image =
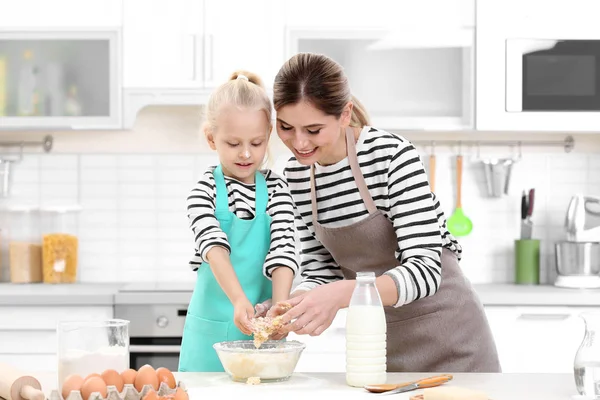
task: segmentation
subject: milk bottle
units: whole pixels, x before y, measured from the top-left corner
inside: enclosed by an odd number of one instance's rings
[[[383,307],[379,293],[375,285],[375,274],[371,272],[358,272],[356,279],[356,284],[347,313],[346,328],[346,380],[348,385],[356,387],[362,387],[369,384],[377,384],[386,383],[386,320]]]

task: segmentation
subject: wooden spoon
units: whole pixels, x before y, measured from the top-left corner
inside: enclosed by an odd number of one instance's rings
[[[435,193],[435,182],[436,162],[436,158],[434,154],[431,154],[429,158],[429,175],[430,188],[432,193]]]
[[[435,376],[415,381],[407,382],[399,384],[383,384],[369,385],[365,386],[366,390],[373,393],[382,393],[412,385],[416,384],[418,386],[414,389],[421,388],[434,387],[445,383],[453,379],[453,376],[448,374],[442,374],[444,375]]]

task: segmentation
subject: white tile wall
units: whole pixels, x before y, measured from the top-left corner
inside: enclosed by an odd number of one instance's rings
[[[216,163],[214,152],[200,155],[174,154],[170,155],[156,154],[68,154],[28,155],[14,168],[11,203],[44,204],[81,204],[83,208],[74,227],[80,239],[80,280],[86,282],[102,282],[143,280],[148,281],[161,280],[178,281],[192,279],[187,263],[193,249],[192,236],[188,229],[184,199],[197,178],[208,165]],[[474,156],[466,154],[463,181],[463,210],[472,219],[474,228],[470,235],[459,239],[464,248],[463,268],[473,282],[510,282],[513,278],[513,242],[519,232],[520,195],[522,190],[535,186],[537,195],[534,213],[534,237],[542,240],[542,282],[552,282],[554,278],[554,258],[553,242],[561,239],[563,219],[570,196],[577,192],[600,195],[600,156],[591,154],[538,153],[523,151],[523,158],[514,166],[509,195],[499,199],[487,197],[482,166]],[[455,182],[454,156],[448,151],[437,149],[436,190],[448,217],[454,209]],[[10,215],[5,212],[2,216],[2,280],[8,280],[7,244],[11,237],[11,228],[23,223],[22,215]],[[422,154],[426,169],[428,149],[424,148]],[[275,170],[281,170],[283,164],[276,161]]]

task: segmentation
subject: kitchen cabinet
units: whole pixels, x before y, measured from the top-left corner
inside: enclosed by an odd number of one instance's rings
[[[508,373],[572,373],[574,357],[585,333],[585,326],[578,314],[591,308],[587,307],[512,306],[485,306],[485,311],[496,343],[503,372]],[[288,339],[301,341],[308,344],[297,366],[297,372],[345,372],[345,326],[346,310],[340,310],[329,329],[317,337],[289,334]]]
[[[28,306],[0,306],[0,335],[0,362],[9,364],[21,369],[33,372],[57,372],[57,337],[56,328],[59,321],[64,320],[104,320],[113,318],[113,306],[70,306],[50,307]]]
[[[328,3],[315,14],[311,22],[307,10],[301,11],[293,2],[287,3],[286,16],[286,53],[288,57],[299,52],[311,52],[325,54],[342,65],[347,76],[353,93],[365,106],[371,117],[373,126],[390,130],[458,130],[471,129],[474,125],[474,0],[410,2],[406,1],[396,2],[380,0],[367,7],[356,2],[337,8]],[[433,15],[430,9],[437,9]]]
[[[508,373],[572,373],[575,355],[585,333],[583,321],[577,314],[587,309],[575,307],[552,307],[486,306],[485,310],[496,342],[503,372]]]
[[[83,29],[117,27],[122,25],[122,0],[17,0],[0,0],[0,26],[4,29],[28,29],[26,30],[45,28],[72,28]]]
[[[521,131],[598,132],[599,110],[577,109],[578,103],[592,100],[599,95],[593,83],[598,81],[599,68],[596,55],[588,49],[578,49],[568,54],[561,52],[559,43],[571,40],[583,40],[600,41],[600,27],[595,18],[600,12],[600,3],[595,0],[577,0],[573,2],[543,2],[539,0],[512,0],[503,2],[489,1],[479,1],[477,9],[476,93],[477,103],[477,129],[492,131]],[[537,104],[528,110],[524,105],[527,99]],[[535,54],[535,50],[552,50],[556,53]]]
[[[251,6],[241,0],[124,0],[123,44],[124,128],[132,127],[139,110],[149,105],[178,105],[205,104],[211,91],[217,86],[225,82],[235,70],[243,69],[259,74],[268,91],[272,87],[273,79],[285,59],[284,42],[283,2],[275,0],[255,0]]]
[[[331,325],[324,333],[319,336],[297,335],[291,332],[288,336],[288,340],[297,340],[306,344],[306,347],[302,354],[295,371],[303,373],[310,372],[345,372],[345,327],[347,311],[348,310],[344,309],[339,311]]]
[[[120,31],[115,28],[91,30],[47,29],[22,31],[0,29],[0,129],[27,128],[108,129],[121,127],[121,114]]]
[[[235,69],[245,69],[259,74],[270,87],[275,74],[283,59],[283,41],[282,2],[274,0],[255,0],[251,6],[240,0],[124,0],[123,34],[124,40],[124,87],[129,88],[166,88],[171,89],[200,88],[212,88],[226,81]]]

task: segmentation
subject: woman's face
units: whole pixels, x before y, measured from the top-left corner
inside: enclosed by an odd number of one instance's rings
[[[303,101],[295,104],[289,104],[277,110],[277,132],[280,138],[291,151],[299,162],[304,165],[310,165],[317,163],[324,165],[336,163],[346,157],[346,149],[344,135],[344,128],[350,123],[352,104],[348,103],[340,117],[325,114],[310,103]]]

